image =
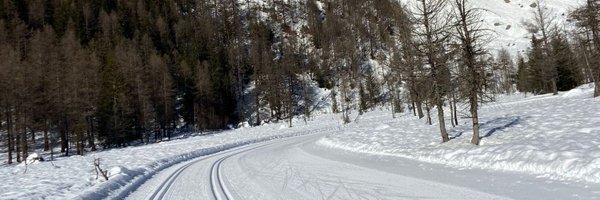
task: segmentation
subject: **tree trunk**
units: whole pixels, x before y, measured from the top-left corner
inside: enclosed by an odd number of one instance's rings
[[[88,124],[87,133],[88,146],[91,148],[91,151],[96,151],[96,148],[94,139],[94,127],[92,119],[89,117],[88,116],[88,120],[86,120]]]
[[[163,118],[162,127],[163,129],[167,129],[170,127],[168,127],[171,120],[171,117],[168,110],[169,106],[168,101],[168,97],[167,78],[165,73],[163,76],[162,92],[163,102]]]
[[[35,137],[35,131],[32,127],[31,129],[31,134],[30,132],[31,136],[31,144],[35,146],[36,142]]]
[[[428,125],[432,125],[432,121],[430,112],[430,108],[428,104],[427,103],[425,104],[427,115],[427,123]]]
[[[338,113],[339,113],[338,105],[337,104],[336,95],[335,88],[331,90],[332,107],[332,112],[337,114]]]
[[[288,113],[289,127],[292,127],[292,122],[294,113],[293,104],[293,92],[294,94],[293,85],[293,77],[294,76],[290,75],[288,77],[288,90],[289,94],[288,105]]]
[[[21,161],[21,153],[20,155],[21,150],[20,145],[21,147],[20,142],[21,138],[19,133],[18,132],[17,128],[15,128],[17,133],[15,133],[16,137],[14,142],[16,149],[15,153],[16,153],[17,158],[15,159],[17,159],[17,163],[20,163]]]
[[[171,131],[167,129],[165,130],[167,135],[167,140],[170,141],[171,139]]]
[[[443,142],[445,142],[449,141],[449,139],[445,124],[445,119],[444,114],[443,103],[441,100],[437,100],[436,106],[438,111],[438,119],[439,123],[440,131],[442,138]]]
[[[61,129],[60,131],[61,145],[61,152],[63,152],[63,153],[67,151],[67,146],[65,141],[67,141],[66,137],[66,133],[65,133],[66,131]]]
[[[9,106],[7,106],[5,111],[7,126],[6,124],[7,134],[8,152],[8,158],[7,156],[8,161],[7,162],[8,164],[12,164],[13,156],[13,148],[14,150],[13,143],[12,124],[11,116],[10,114],[10,110]]]
[[[594,83],[595,87],[594,97],[599,97],[600,95],[600,81],[597,81]]]
[[[21,143],[22,153],[22,159],[25,161],[28,156],[28,151],[29,149],[27,139],[27,130],[25,126],[23,126],[21,131],[22,131]]]
[[[84,134],[83,127],[84,125],[80,122],[76,122],[75,125],[74,133],[75,135],[76,151],[77,155],[83,155],[84,149]]]
[[[20,123],[20,135],[21,133],[20,141],[22,157],[22,161],[23,159],[25,161],[28,156],[28,149],[27,136],[27,132],[26,119],[24,115],[21,119],[22,120]]]
[[[61,130],[61,151],[65,153],[65,156],[69,156],[69,140],[68,136],[69,128],[68,123],[65,118],[65,120],[63,122],[63,126]]]
[[[44,151],[48,151],[50,148],[49,140],[48,136],[49,130],[49,125],[47,121],[45,121],[44,124]]]
[[[453,127],[456,127],[457,124],[454,123],[454,120],[455,118],[453,110],[454,110],[454,106],[452,102],[449,103],[450,109],[451,119],[451,123]]]
[[[311,108],[309,107],[313,106],[313,101],[312,101],[310,96],[309,95],[309,84],[306,80],[305,82],[304,80],[303,97],[305,103],[304,108],[304,120],[305,124],[307,124],[307,120],[310,120],[311,114]]]
[[[553,95],[557,95],[558,93],[557,83],[556,78],[552,78],[551,82],[552,86]]]
[[[415,116],[417,116],[416,109],[415,101],[413,99],[411,102],[413,114]]]
[[[472,116],[473,130],[473,136],[471,142],[472,144],[479,145],[480,141],[479,123],[478,120],[478,104],[477,95],[475,94],[470,97],[470,111]]]
[[[453,110],[452,113],[453,111],[455,118],[454,117],[454,122],[458,127],[458,122],[457,107],[457,100],[455,95],[453,95],[453,103],[452,101],[453,106]]]
[[[260,89],[259,85],[260,83],[258,79],[260,78],[256,78],[255,83],[255,109],[256,119],[255,126],[259,126],[261,125],[260,112]]]
[[[394,96],[392,96],[391,108],[393,120],[394,119],[396,118],[396,101]]]
[[[51,159],[49,160],[54,161],[54,148],[50,148],[50,151]],[[54,147],[55,143],[54,137],[51,135],[50,136],[51,147]]]
[[[417,101],[416,104],[417,113],[420,120],[421,119],[425,116],[424,115],[422,108],[422,103],[421,101]],[[427,108],[428,113],[429,113],[429,109]],[[429,114],[428,115],[429,117]]]

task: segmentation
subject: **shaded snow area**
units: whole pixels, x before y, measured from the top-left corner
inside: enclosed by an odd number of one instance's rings
[[[317,144],[331,148],[382,156],[407,158],[424,162],[441,164],[461,169],[475,169],[496,170],[529,174],[551,180],[568,181],[595,184],[600,183],[600,98],[592,98],[593,90],[592,85],[586,85],[556,96],[547,95],[523,97],[523,95],[500,97],[497,102],[484,104],[480,111],[481,134],[483,138],[480,147],[469,144],[472,134],[470,119],[461,119],[457,128],[448,127],[452,141],[442,144],[437,125],[427,126],[424,119],[420,120],[408,114],[395,120],[382,121],[377,123],[360,123],[360,119],[353,127],[336,134],[332,134],[318,141]],[[365,117],[381,115],[381,113],[368,113]],[[597,189],[600,197],[600,188]]]
[[[27,165],[22,164],[18,165],[0,167],[0,199],[70,199],[74,198],[85,199],[98,199],[110,196],[118,196],[127,193],[161,170],[181,162],[205,155],[242,145],[284,137],[309,134],[313,131],[320,131],[337,128],[339,126],[319,122],[331,122],[335,124],[335,120],[326,120],[318,118],[310,123],[310,130],[303,122],[297,121],[293,128],[288,128],[286,123],[272,124],[259,127],[233,130],[220,133],[178,139],[171,141],[142,146],[114,149],[87,154],[83,156],[59,157],[53,162],[47,162],[50,158],[46,156],[44,162],[33,162]],[[100,158],[100,167],[108,172],[109,181],[103,181],[102,175],[97,180],[94,164],[94,158]]]

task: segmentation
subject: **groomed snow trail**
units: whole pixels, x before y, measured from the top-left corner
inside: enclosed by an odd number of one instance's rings
[[[330,121],[328,128],[303,127],[301,136],[253,143],[180,163],[159,172],[129,195],[128,199],[327,199],[600,199],[600,184],[586,179],[553,178],[551,171],[529,171],[524,167],[498,169],[485,166],[503,163],[495,159],[499,156],[505,157],[503,162],[541,166],[548,169],[556,168],[554,164],[567,165],[574,162],[563,162],[559,159],[538,160],[536,156],[521,156],[521,146],[552,150],[557,154],[573,152],[581,154],[578,158],[595,171],[598,148],[583,147],[579,144],[592,143],[597,146],[596,116],[598,99],[589,98],[590,87],[582,87],[557,96],[545,95],[527,98],[509,96],[499,104],[491,104],[482,108],[484,125],[483,130],[489,134],[481,146],[469,145],[467,136],[460,136],[469,129],[463,125],[451,130],[456,139],[446,144],[439,144],[435,127],[422,125],[422,121],[409,116],[404,116],[394,119],[383,111],[370,113],[355,119],[352,123],[343,127]],[[539,124],[552,123],[554,131],[541,130]],[[477,166],[454,165],[459,161],[469,164],[480,162]],[[570,167],[568,173],[578,172],[577,167]],[[323,141],[334,141],[335,145],[324,145]],[[430,162],[438,159],[445,162]],[[522,137],[531,138],[523,142]],[[409,155],[427,155],[419,157]],[[519,118],[524,119],[515,124]]]
[[[598,195],[593,192],[593,186],[584,187],[580,184],[549,181],[545,179],[523,174],[473,169],[463,170],[440,165],[423,163],[408,159],[383,157],[333,150],[314,144],[326,133],[317,133],[311,135],[301,136],[247,145],[182,163],[160,172],[128,196],[127,199],[216,199],[221,200],[244,199],[256,200],[283,199],[501,199],[598,199]]]
[[[324,134],[316,134],[249,145],[237,148],[189,161],[167,169],[155,176],[129,195],[127,199],[281,199],[460,199],[506,199],[506,198],[452,185],[419,179],[325,158],[310,152],[306,148],[314,147],[313,143]],[[317,149],[321,153],[328,153]]]
[[[201,199],[233,199],[231,193],[227,188],[226,181],[222,175],[222,162],[235,155],[264,146],[266,144],[258,143],[234,148],[181,163],[165,170],[159,173],[151,179],[147,181],[128,197],[134,199],[187,199],[191,198],[195,199],[202,197]],[[181,194],[181,184],[185,185],[186,181],[197,178],[207,180],[203,183],[202,192],[193,186],[185,186],[188,190]]]

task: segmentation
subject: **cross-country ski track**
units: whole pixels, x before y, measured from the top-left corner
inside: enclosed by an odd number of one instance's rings
[[[536,199],[541,196],[531,196],[531,192],[538,193],[548,196],[569,198],[574,193],[585,194],[585,189],[560,183],[550,182],[532,176],[479,170],[464,171],[433,164],[427,164],[405,159],[394,159],[390,160],[365,156],[359,156],[317,146],[314,142],[327,134],[323,132],[303,136],[299,136],[245,145],[177,164],[158,173],[128,195],[126,199],[209,199],[222,200],[245,199],[460,199]]]

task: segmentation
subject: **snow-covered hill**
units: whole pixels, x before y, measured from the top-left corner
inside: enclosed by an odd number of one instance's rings
[[[530,45],[530,41],[531,35],[523,24],[524,21],[533,21],[534,12],[537,8],[536,0],[473,0],[474,7],[485,9],[483,16],[484,22],[488,28],[494,31],[496,35],[490,42],[489,48],[496,50],[504,48],[513,53],[519,52],[523,53]],[[568,13],[576,7],[584,3],[584,0],[540,0],[541,5],[549,10],[555,18],[556,25],[560,28],[572,29],[573,25],[567,22]]]
[[[537,1],[539,1],[542,8],[546,8],[554,20],[554,23],[560,28],[564,28],[569,31],[573,28],[573,24],[567,22],[568,15],[569,11],[583,4],[585,0],[471,0],[472,7],[480,9],[485,27],[495,34],[489,38],[487,46],[490,51],[494,52],[503,48],[516,55],[517,52],[524,53],[530,45],[531,33],[528,32],[523,22],[531,22],[537,9]],[[413,7],[410,0],[400,0],[409,9]]]
[[[492,53],[503,48],[515,55],[519,52],[524,53],[530,45],[530,40],[531,36],[523,22],[531,22],[537,9],[537,1],[542,5],[542,8],[546,8],[554,20],[554,24],[560,28],[565,28],[565,30],[571,30],[574,24],[567,22],[568,12],[583,4],[584,0],[472,0],[472,7],[481,9],[482,16],[485,27],[495,34],[489,40],[487,46]],[[400,0],[407,8],[411,8],[411,1],[405,0]]]

